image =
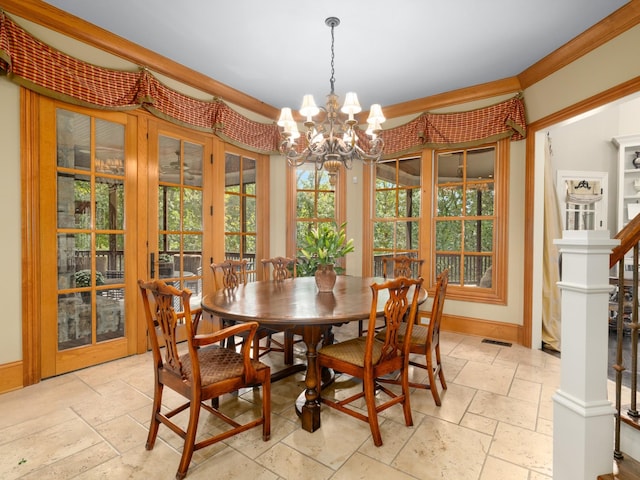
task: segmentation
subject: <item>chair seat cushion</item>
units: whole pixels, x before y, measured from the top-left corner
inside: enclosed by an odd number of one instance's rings
[[[319,351],[320,354],[331,357],[356,365],[360,367],[364,367],[364,358],[366,347],[366,337],[359,337],[357,338],[322,347]],[[375,365],[381,357],[383,342],[374,341],[372,353],[372,363]]]
[[[416,324],[414,324],[412,331],[411,339],[410,344],[416,344],[425,345],[427,340],[428,326]],[[406,332],[406,323],[402,322],[400,325],[398,331],[398,340],[401,344],[404,340],[404,336]],[[386,335],[386,330],[383,330],[377,334],[376,338],[383,341]]]
[[[198,350],[198,355],[203,386],[222,381],[228,379],[242,376],[244,369],[243,362],[243,358],[241,354],[230,349],[220,347],[216,345],[212,345]],[[191,362],[191,358],[189,354],[185,354],[180,356],[184,371],[188,381],[193,381]],[[254,360],[250,360],[257,371],[269,367],[261,362]]]

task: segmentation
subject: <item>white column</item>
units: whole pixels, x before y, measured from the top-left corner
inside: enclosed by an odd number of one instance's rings
[[[562,342],[560,387],[553,396],[554,405],[553,436],[554,445],[553,458],[553,480],[594,480],[598,475],[611,473],[613,469],[614,425],[614,409],[607,397],[608,334],[609,257],[614,246],[619,245],[619,240],[610,239],[608,231],[583,230],[579,231],[563,231],[563,239],[555,241],[562,255],[562,277],[558,285],[562,292],[561,324],[561,338]]]

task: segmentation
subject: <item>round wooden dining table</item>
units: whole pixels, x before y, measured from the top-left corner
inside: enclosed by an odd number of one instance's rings
[[[242,321],[255,321],[262,325],[278,330],[282,330],[293,327],[301,327],[303,339],[306,345],[306,368],[304,402],[299,412],[303,428],[311,433],[320,427],[320,380],[317,376],[316,360],[317,356],[317,346],[322,337],[322,332],[332,325],[369,318],[372,305],[372,292],[370,286],[374,283],[384,282],[384,278],[376,277],[338,276],[333,292],[319,293],[316,286],[314,277],[298,277],[281,281],[263,281],[251,282],[231,290],[223,289],[202,298],[202,309],[218,317]],[[388,296],[388,291],[380,291],[376,313],[382,315]],[[422,291],[420,301],[426,299],[426,291]]]

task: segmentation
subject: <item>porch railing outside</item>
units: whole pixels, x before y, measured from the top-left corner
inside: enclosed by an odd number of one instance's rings
[[[465,256],[464,265],[465,279],[464,284],[468,286],[475,285],[479,285],[482,278],[485,273],[492,264],[492,258],[489,256]],[[461,283],[461,259],[460,255],[454,254],[436,254],[436,272],[440,272],[446,269],[450,271],[449,283],[455,285]],[[374,276],[383,276],[383,258],[389,258],[398,255],[405,255],[411,257],[416,257],[415,251],[414,252],[404,253],[377,255],[374,256],[373,272]],[[412,272],[416,276],[418,272]],[[422,272],[423,276],[426,273]]]

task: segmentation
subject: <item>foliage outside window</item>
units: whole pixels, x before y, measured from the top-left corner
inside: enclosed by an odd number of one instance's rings
[[[496,168],[497,154],[496,145],[481,148],[438,152],[436,156],[436,186],[435,190],[434,239],[435,275],[445,269],[449,268],[449,285],[454,286],[490,289],[495,285],[496,233],[500,227],[497,216]]]
[[[377,276],[382,276],[382,258],[403,254],[412,257],[419,258],[422,201],[421,196],[421,157],[386,160],[376,165],[375,192],[374,196],[373,247],[373,273]],[[415,275],[423,273],[415,271]]]

